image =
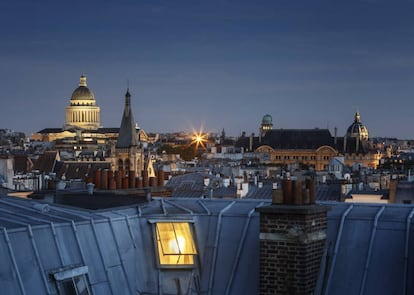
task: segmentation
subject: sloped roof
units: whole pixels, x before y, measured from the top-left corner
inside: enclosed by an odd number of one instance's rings
[[[3,255],[0,267],[0,284],[4,294],[27,293],[34,289],[41,294],[56,293],[56,287],[48,276],[52,270],[75,265],[87,265],[90,287],[94,294],[176,294],[180,291],[186,294],[258,294],[259,286],[259,215],[254,209],[260,206],[269,205],[269,201],[257,200],[158,199],[140,207],[136,206],[93,212],[48,205],[50,210],[42,210],[43,205],[32,201],[0,197],[0,251]],[[355,204],[327,202],[320,205],[331,207],[328,213],[327,246],[319,276],[316,294],[414,294],[414,281],[410,279],[414,274],[414,252],[413,227],[414,205],[389,205]],[[193,269],[161,269],[157,267],[152,221],[186,220],[191,222],[197,246],[197,267]]]
[[[374,153],[377,151],[376,150],[372,144],[372,143],[366,140],[357,140],[357,138],[353,138],[351,137],[346,139],[346,140],[342,137],[338,138],[337,137],[337,142],[336,146],[337,150],[341,153],[349,153],[347,154],[354,153],[366,154],[369,153]],[[345,142],[345,146],[344,148],[344,144]]]
[[[46,151],[41,155],[39,157],[34,164],[33,169],[33,170],[37,170],[42,173],[50,173],[54,171],[54,169],[58,155],[57,151]]]
[[[266,132],[264,136],[260,139],[257,137],[252,137],[252,147],[255,149],[263,145],[267,145],[275,149],[309,149],[313,150],[325,145],[328,146],[334,147],[334,141],[328,129],[273,129]],[[243,136],[237,140],[235,146],[237,147],[241,147],[248,149],[251,141],[250,137]]]
[[[45,128],[41,130],[36,133],[42,134],[57,133],[59,133],[63,131],[63,129],[61,128]]]
[[[327,250],[322,269],[320,274],[318,288],[325,294],[408,294],[414,293],[414,281],[410,279],[414,274],[414,256],[409,253],[414,253],[412,218],[414,214],[414,206],[353,204],[345,203],[331,203],[331,209],[328,213]]]
[[[323,183],[317,184],[316,188],[316,192],[317,200],[322,201],[340,201],[341,199],[341,183],[337,182],[338,183]]]
[[[397,185],[396,196],[395,195],[396,203],[402,203],[405,201],[403,200],[408,200],[413,201],[414,199],[414,184],[413,182],[405,181],[399,181]]]
[[[92,218],[97,219],[101,219],[104,218],[90,211],[83,211],[75,208],[61,207],[57,205],[50,205],[45,203],[13,197],[9,197],[2,195],[4,196],[0,196],[0,229],[4,228],[8,230],[15,228],[20,228],[30,226],[45,225],[49,225],[52,223],[57,223],[77,221],[86,221]]]
[[[245,150],[249,150],[250,146],[250,137],[242,136],[237,139],[235,143],[235,147],[240,148],[244,148]],[[252,148],[254,149],[258,147],[259,145],[259,137],[253,137],[252,140]]]
[[[117,133],[119,132],[119,128],[109,127],[100,127],[102,128],[98,128],[96,132],[99,133],[105,134],[106,133]]]
[[[54,171],[57,177],[61,178],[64,173],[67,180],[74,179],[83,179],[87,176],[93,176],[95,171],[100,169],[102,170],[106,169],[110,169],[111,165],[110,162],[102,162],[98,161],[96,162],[92,161],[84,162],[66,162],[57,162],[56,167]]]
[[[33,167],[33,163],[30,158],[26,155],[14,155],[14,171],[17,172],[26,172],[31,171]]]
[[[329,146],[333,146],[333,139],[328,129],[274,129],[269,131],[268,131],[262,139],[261,145],[268,145],[275,149],[316,149],[320,147],[325,145]]]
[[[260,188],[260,187],[253,185],[249,184],[249,190],[245,198],[258,199],[270,199],[272,198],[272,194],[273,184],[263,184],[263,187]]]
[[[215,176],[211,174],[203,172],[193,172],[174,176],[167,182],[166,187],[172,189],[172,196],[179,198],[192,198],[209,197],[211,188],[213,191],[213,196],[216,198],[227,198],[231,197],[235,198],[237,193],[235,187],[224,187],[221,185],[222,179]],[[204,185],[204,179],[209,177],[210,184],[210,188],[206,188]]]

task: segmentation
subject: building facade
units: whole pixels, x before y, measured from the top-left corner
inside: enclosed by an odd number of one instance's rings
[[[353,123],[348,127],[347,132],[344,137],[337,137],[335,133],[333,137],[328,129],[273,129],[272,117],[269,115],[265,115],[262,120],[259,130],[259,136],[243,136],[238,139],[235,147],[242,148],[244,152],[253,152],[259,155],[262,163],[276,165],[289,169],[312,168],[317,171],[327,170],[331,160],[338,156],[344,157],[344,162],[346,166],[357,168],[364,167],[376,169],[379,164],[381,154],[370,141],[367,127],[362,124],[359,112],[356,112]]]
[[[82,74],[80,80],[79,87],[74,90],[71,97],[70,101],[70,105],[66,107],[66,118],[65,129],[71,129],[76,128],[90,130],[97,130],[100,126],[100,109],[96,102],[93,92],[87,87],[86,76]]]
[[[382,155],[380,153],[369,139],[369,135],[367,127],[362,123],[360,114],[357,110],[354,117],[354,122],[349,126],[345,135],[343,138],[335,138],[336,147],[340,155],[344,157],[344,162],[346,166],[355,168],[364,167],[376,169],[378,166]]]

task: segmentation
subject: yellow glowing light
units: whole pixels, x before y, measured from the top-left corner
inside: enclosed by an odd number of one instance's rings
[[[161,265],[194,265],[194,257],[197,253],[191,231],[188,223],[180,222],[175,223],[175,222],[156,223],[157,242],[159,255],[159,260]]]
[[[203,148],[205,148],[205,144],[207,140],[207,134],[203,133],[204,132],[200,129],[198,132],[193,130],[193,133],[192,140],[191,144],[195,144],[196,148],[196,149],[200,146]]]
[[[168,243],[170,252],[175,253],[181,253],[181,249],[185,249],[185,245],[186,243],[185,238],[181,236],[177,236],[176,239],[168,241],[170,242]]]

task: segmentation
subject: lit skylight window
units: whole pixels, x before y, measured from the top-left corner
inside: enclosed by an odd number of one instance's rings
[[[160,265],[181,266],[194,265],[194,257],[197,253],[193,237],[190,228],[189,223],[185,222],[156,222],[156,235],[159,261]]]

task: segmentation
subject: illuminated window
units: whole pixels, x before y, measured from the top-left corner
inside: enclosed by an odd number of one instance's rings
[[[92,294],[89,289],[88,284],[87,275],[88,269],[86,265],[81,267],[71,268],[51,273],[56,282],[58,290],[58,294],[67,295],[87,295]]]
[[[157,222],[155,225],[157,245],[158,251],[159,262],[161,266],[190,266],[194,265],[194,257],[197,253],[193,237],[191,232],[189,222]]]

